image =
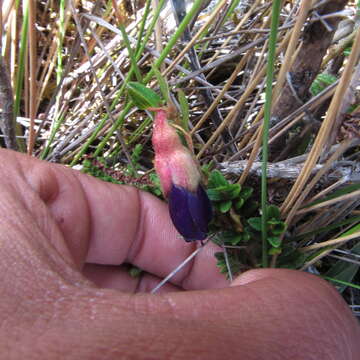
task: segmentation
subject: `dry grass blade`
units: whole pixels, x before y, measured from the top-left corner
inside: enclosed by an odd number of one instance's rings
[[[344,122],[348,113],[348,110],[355,104],[357,104],[357,91],[360,87],[360,63],[358,63],[354,70],[352,78],[348,87],[344,95],[343,100],[341,107],[338,112],[337,116],[335,120],[334,129],[328,141],[327,146],[328,147],[335,143],[336,139],[336,134],[338,134],[339,128]],[[356,130],[354,136],[358,135],[360,138],[360,131],[356,135]]]
[[[5,137],[5,143],[7,148],[15,150],[18,150],[18,147],[15,134],[15,127],[13,107],[13,94],[7,67],[6,66],[3,57],[0,54],[0,104],[2,109],[1,113],[0,126],[1,130]]]
[[[353,70],[359,57],[360,51],[360,31],[358,30],[357,36],[350,56],[343,73],[331,103],[326,117],[315,140],[314,145],[305,164],[302,172],[292,188],[288,196],[284,202],[281,208],[282,213],[287,213],[291,208],[305,186],[306,183],[316,162],[321,154],[333,125],[342,102],[343,95],[349,85]]]
[[[334,199],[322,202],[319,204],[315,205],[302,209],[298,210],[296,213],[296,215],[302,214],[324,207],[334,204],[338,202],[343,201],[350,199],[357,198],[359,195],[360,197],[360,189],[359,191],[355,191],[350,193],[351,194],[344,195]]]
[[[191,130],[191,134],[193,134],[198,130],[199,130],[219,103],[223,98],[225,94],[230,88],[235,80],[237,78],[238,74],[244,66],[249,56],[251,56],[253,52],[249,51],[242,59],[239,63],[235,68],[232,74],[221,91],[213,102],[212,104],[202,116],[200,120],[197,123],[195,127]]]
[[[311,245],[300,249],[301,251],[305,252],[331,246],[340,245],[345,245],[343,244],[349,241],[360,237],[360,232],[357,232],[350,235],[341,237],[334,239]],[[315,257],[310,261],[305,264],[302,268],[302,270],[306,269],[306,268],[315,263],[325,256],[329,254],[330,252],[334,250],[334,247],[323,252]]]
[[[289,39],[289,44],[286,51],[283,62],[278,75],[276,84],[274,90],[274,105],[275,107],[276,100],[282,87],[285,80],[286,75],[288,72],[296,56],[295,52],[301,32],[301,30],[307,18],[309,12],[312,6],[311,1],[302,1],[300,5],[299,13],[296,22],[292,31],[290,41]]]
[[[210,17],[207,20],[201,27],[195,35],[194,35],[189,43],[187,43],[183,50],[180,52],[170,65],[166,69],[163,73],[163,76],[168,76],[174,68],[183,58],[190,48],[192,48],[198,39],[203,33],[206,28],[211,24],[212,24],[214,19],[218,16],[218,14],[226,4],[228,0],[222,0]]]
[[[100,82],[94,70],[94,65],[88,51],[84,36],[84,33],[79,20],[76,14],[76,10],[71,2],[72,13],[73,12],[74,19],[78,28],[81,40],[85,49],[86,56],[87,56],[89,61],[91,70],[93,73],[94,78],[99,92],[103,101],[107,113],[112,122],[115,123],[115,120],[110,109],[110,106],[102,89],[101,86]],[[125,143],[120,132],[117,133],[117,134],[119,142],[120,143],[127,158],[131,165],[132,161],[130,155],[128,151]]]
[[[286,218],[286,224],[290,224],[297,211],[306,197],[314,186],[317,184],[320,179],[332,165],[348,148],[351,145],[352,141],[350,140],[344,142],[331,156],[327,161],[325,165],[320,169],[311,181],[298,197],[294,203]],[[300,177],[302,172],[304,171],[304,167],[306,166],[306,161],[304,165],[301,173],[300,173],[298,178]]]

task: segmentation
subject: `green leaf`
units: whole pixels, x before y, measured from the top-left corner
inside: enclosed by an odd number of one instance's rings
[[[160,89],[160,91],[162,95],[166,102],[167,103],[168,103],[170,99],[169,96],[169,89],[168,84],[164,78],[161,74],[161,73],[155,65],[155,63],[152,68],[154,72],[158,82]]]
[[[268,226],[268,230],[274,235],[280,235],[285,232],[286,228],[286,223],[282,221],[278,220],[270,220],[268,221],[267,222]]]
[[[271,205],[267,207],[267,215],[268,219],[280,219],[280,211],[278,207],[274,205]]]
[[[248,221],[249,225],[254,229],[258,231],[261,231],[261,217],[251,217],[253,218],[249,218]]]
[[[129,95],[134,103],[139,109],[144,110],[150,107],[159,107],[161,104],[161,100],[159,96],[154,91],[142,84],[137,82],[129,82],[127,85]]]
[[[360,222],[360,216],[355,216],[330,225],[323,227],[318,228],[315,230],[300,234],[292,238],[293,241],[299,241],[307,237],[310,237],[314,235],[327,232],[341,227],[345,225],[353,223],[354,224]]]
[[[307,257],[308,256],[304,253],[299,251],[295,242],[291,242],[293,243],[284,243],[282,250],[281,256],[279,257],[277,262],[277,266],[282,268],[297,269],[301,268],[304,264]]]
[[[245,187],[242,188],[240,193],[239,197],[244,200],[244,202],[249,199],[253,192],[253,188],[245,186]]]
[[[208,188],[216,188],[216,187],[228,185],[229,183],[225,178],[220,171],[216,170],[213,170],[210,174],[208,182]]]
[[[183,129],[187,132],[189,132],[189,105],[186,97],[184,92],[180,89],[178,89],[178,98],[180,106],[181,114],[181,125]]]
[[[250,240],[250,236],[248,232],[245,230],[244,232],[240,233],[234,231],[228,230],[230,231],[222,231],[212,238],[212,242],[220,246],[225,245],[233,245],[233,246],[237,245],[242,242],[246,242]]]
[[[338,79],[333,75],[325,73],[320,73],[316,78],[311,85],[310,89],[310,93],[314,96],[315,96],[325,89],[327,87],[336,81]]]
[[[345,48],[343,52],[344,57],[345,56],[349,56],[351,52],[352,48],[352,46]]]
[[[213,161],[210,161],[210,162],[201,166],[202,173],[203,173],[206,178],[209,178],[212,170],[214,168],[214,164]]]
[[[280,237],[276,236],[269,236],[271,237],[267,237],[267,241],[275,248],[276,248],[280,247],[281,243],[281,241]]]
[[[240,191],[241,188],[239,184],[227,184],[229,185],[219,186],[215,188],[209,189],[207,191],[208,196],[211,201],[216,201],[231,200],[235,198],[239,195]]]
[[[214,255],[216,259],[220,261],[224,260],[224,257],[223,252],[216,252]]]
[[[226,200],[228,201],[224,201],[219,204],[219,209],[221,213],[226,213],[230,210],[232,205],[232,201],[230,200]]]
[[[242,239],[242,234],[237,233],[233,231],[225,231],[220,234],[222,241],[223,244],[228,245],[237,245]]]
[[[246,230],[242,233],[241,234],[241,241],[244,242],[248,242],[251,238],[251,237],[247,230],[245,229]]]
[[[150,174],[149,177],[153,185],[151,188],[151,192],[155,195],[159,197],[162,195],[162,192],[160,180],[156,173],[154,172]]]
[[[131,155],[131,164],[128,164],[127,167],[127,171],[128,175],[136,177],[138,176],[137,170],[138,170],[140,166],[139,162],[141,157],[141,154],[143,149],[143,145],[141,144],[136,144]]]
[[[280,248],[278,248],[272,247],[268,252],[269,255],[280,255],[282,253],[282,249]]]
[[[352,281],[359,269],[359,265],[357,264],[347,262],[342,260],[338,260],[325,274],[325,275],[334,279],[335,280],[350,282]],[[360,241],[350,250],[352,254],[356,255],[360,255]],[[338,291],[343,292],[347,286],[343,285],[338,287]]]
[[[325,276],[320,276],[323,278],[327,280],[332,282],[342,284],[345,288],[349,286],[350,287],[360,290],[360,285],[359,285],[352,283],[351,283],[337,279]]]
[[[235,204],[234,206],[236,210],[238,210],[244,205],[245,201],[243,198],[240,198]],[[241,197],[241,194],[240,195]]]
[[[238,274],[240,270],[241,264],[238,258],[233,255],[229,252],[228,251],[228,256],[229,266],[231,271],[233,275]],[[220,272],[228,275],[228,268],[226,264],[225,257],[223,252],[217,252],[219,253],[215,253],[215,257],[217,260],[217,266],[220,270]]]

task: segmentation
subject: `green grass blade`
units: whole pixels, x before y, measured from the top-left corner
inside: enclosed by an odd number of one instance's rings
[[[178,39],[179,39],[194,15],[201,5],[202,1],[200,0],[196,0],[188,14],[185,17],[175,33],[171,38],[159,57],[155,62],[155,66],[159,68],[164,60],[168,55],[172,49]],[[124,109],[121,113],[116,121],[109,130],[104,138],[100,143],[97,148],[94,155],[98,156],[112,135],[114,131],[120,127],[123,123],[127,114],[134,105],[135,104],[131,101],[127,103]],[[154,71],[152,68],[143,81],[143,83],[146,84],[151,80],[154,75]],[[82,154],[86,151],[83,149],[75,158],[71,164],[75,164],[78,160],[81,153]],[[90,146],[90,138],[85,145]],[[160,1],[158,9],[161,7]],[[137,56],[141,56],[140,52]],[[145,45],[143,43],[142,49]]]
[[[181,112],[181,125],[183,129],[187,132],[189,132],[189,121],[190,115],[189,104],[186,97],[184,92],[180,89],[178,89],[178,98],[180,106]]]
[[[359,269],[359,265],[354,263],[350,263],[342,260],[338,260],[324,275],[328,277],[335,281],[342,281],[347,283],[339,287],[339,292],[343,292],[346,288],[351,282],[353,280]],[[350,249],[351,253],[355,254],[360,255],[360,241]]]
[[[131,72],[133,71],[135,74],[137,81],[142,82],[142,76],[140,72],[139,68],[137,64],[137,60],[133,50],[130,43],[125,27],[122,23],[119,23],[119,28],[122,34],[123,40],[128,51],[129,56],[131,65]]]
[[[145,29],[146,22],[148,18],[148,16],[150,12],[150,8],[151,2],[153,0],[147,0],[146,3],[143,16],[140,25],[138,34],[138,38],[136,47],[135,52],[136,56],[138,56],[141,45],[143,41],[146,43],[143,38]],[[159,5],[159,12],[161,8]],[[157,20],[158,16],[154,18]],[[150,27],[151,29],[151,24]],[[142,53],[141,51],[140,54]]]
[[[186,15],[183,20],[179,25],[177,30],[169,40],[167,44],[161,53],[159,57],[155,62],[155,68],[159,68],[174,46],[178,40],[182,35],[190,22],[195,15],[202,4],[202,0],[195,0],[192,7]],[[144,79],[145,83],[149,82],[154,75],[154,70],[152,69],[147,75]]]
[[[18,62],[18,68],[16,76],[15,87],[15,94],[14,111],[14,115],[16,119],[19,116],[20,110],[20,105],[22,94],[23,84],[24,78],[25,66],[27,51],[28,29],[29,16],[28,15],[28,1],[24,0],[23,3],[23,20],[21,32],[20,43],[20,48]]]
[[[341,284],[345,286],[346,288],[347,286],[360,290],[360,285],[355,284],[351,283],[341,280],[333,278],[326,276],[320,276],[324,279],[333,282]]]
[[[360,216],[356,216],[358,217],[354,217],[347,219],[346,219],[337,223],[334,223],[324,227],[321,227],[315,230],[303,233],[300,234],[293,237],[292,240],[297,242],[303,239],[305,239],[314,235],[319,234],[325,233],[336,229],[341,227],[345,225],[352,224],[354,225],[360,222]]]
[[[116,122],[113,124],[108,133],[98,146],[95,152],[96,156],[99,155],[102,150],[110,137],[117,128],[121,126],[127,114],[134,105],[132,102],[129,102],[125,107],[123,111],[119,116]],[[159,16],[160,12],[165,0],[159,0],[159,6],[154,11],[153,17],[143,41],[141,45],[136,54],[136,61],[139,60],[146,45],[154,29],[157,20]],[[94,133],[90,137],[82,147],[80,151],[74,158],[70,165],[74,166],[84,154],[87,150],[90,145],[96,138],[98,134],[105,125],[108,119],[108,115],[106,115],[100,122]],[[119,90],[112,103],[109,110],[113,110],[116,106],[124,93],[126,89],[127,84],[130,80],[133,74],[134,69],[135,68],[131,67],[128,73],[122,86]],[[95,16],[91,16],[91,20],[96,21],[100,24],[108,28],[116,33],[118,33],[117,29],[104,23],[104,21],[100,18],[97,20]]]
[[[60,0],[59,9],[59,31],[57,39],[57,58],[56,79],[57,86],[60,82],[63,71],[63,53],[62,55],[63,49],[63,41],[65,33],[65,2],[64,0]]]
[[[267,174],[268,152],[269,128],[271,115],[272,97],[272,86],[274,75],[274,71],[276,52],[276,46],[280,12],[282,0],[274,0],[272,5],[271,28],[269,43],[268,60],[267,67],[265,100],[262,145],[262,166],[261,189],[262,228],[262,267],[268,267],[268,251],[267,228]]]
[[[356,183],[341,188],[326,196],[318,200],[314,201],[310,203],[303,207],[305,208],[318,204],[319,204],[326,201],[331,200],[344,195],[349,194],[354,191],[356,191],[360,189],[360,183]]]

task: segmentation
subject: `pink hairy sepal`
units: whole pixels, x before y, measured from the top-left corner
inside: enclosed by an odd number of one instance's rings
[[[168,114],[166,108],[150,109],[156,111],[152,141],[155,153],[155,169],[160,179],[164,195],[167,196],[173,184],[184,188],[195,193],[200,181],[200,174],[197,166],[192,154],[190,152],[182,143],[174,127],[169,124],[167,118]]]

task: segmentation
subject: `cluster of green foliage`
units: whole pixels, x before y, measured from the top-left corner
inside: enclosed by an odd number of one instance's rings
[[[145,181],[140,181],[143,175],[139,171],[141,166],[139,162],[141,158],[141,154],[143,148],[141,144],[137,144],[134,149],[131,155],[131,165],[128,165],[126,168],[118,170],[113,170],[111,165],[112,161],[108,159],[106,161],[103,157],[92,158],[90,157],[83,160],[82,165],[82,172],[90,175],[107,182],[118,184],[132,185],[142,190],[149,192],[158,197],[162,198],[162,192],[159,178],[156,173],[153,172],[147,175]]]
[[[281,220],[280,216],[280,212],[278,207],[274,205],[269,205],[267,208],[267,232],[268,236],[267,239],[269,243],[272,247],[269,252],[270,256],[271,255],[278,253],[281,245],[281,235],[285,232],[286,228],[286,224]],[[261,233],[261,217],[254,217],[249,219],[248,218],[248,222],[253,229]]]
[[[101,180],[104,181],[117,184],[122,184],[124,183],[111,176],[106,173],[103,168],[96,166],[91,158],[85,158],[82,163],[82,167],[81,171],[84,173],[88,174]],[[106,164],[104,159],[99,157],[96,160],[105,165]]]
[[[208,176],[208,185],[207,193],[213,205],[215,212],[214,219],[210,225],[210,229],[211,233],[216,234],[212,238],[213,242],[221,246],[225,249],[227,256],[222,252],[216,253],[217,264],[221,272],[235,274],[239,273],[243,267],[250,267],[259,266],[261,259],[261,216],[253,216],[259,214],[260,208],[259,203],[254,199],[253,192],[253,188],[230,183],[217,169],[210,172],[205,168]],[[271,204],[267,209],[267,231],[268,235],[267,239],[270,246],[269,255],[281,254],[282,250],[281,237],[286,229],[285,223],[281,220],[279,208]],[[249,264],[249,251],[252,251],[250,258],[254,259],[255,263]],[[241,251],[246,248],[246,251]]]

